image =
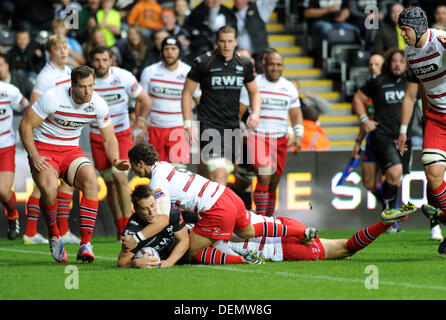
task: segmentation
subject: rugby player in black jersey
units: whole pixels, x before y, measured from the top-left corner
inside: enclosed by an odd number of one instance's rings
[[[118,258],[117,266],[124,268],[138,268],[169,267],[179,263],[186,263],[186,252],[189,246],[189,236],[186,225],[179,208],[172,204],[170,214],[169,224],[162,231],[151,237],[143,240],[139,242],[137,247],[132,250],[128,250],[123,246]],[[150,189],[148,185],[138,185],[132,194],[132,202],[136,212],[131,217],[122,236],[128,236],[141,237],[140,231],[149,224],[154,222],[158,217],[158,209],[155,197],[155,193]],[[155,249],[159,253],[161,261],[152,257],[148,254],[135,258],[135,254],[142,248],[149,246]]]
[[[217,33],[216,49],[196,58],[186,79],[182,97],[182,109],[186,136],[192,145],[200,140],[201,158],[201,162],[199,166],[199,174],[207,177],[211,180],[226,185],[228,175],[234,168],[234,164],[240,163],[240,148],[242,144],[241,132],[239,128],[239,107],[240,91],[244,85],[248,90],[253,111],[246,123],[248,129],[255,129],[259,123],[260,105],[260,95],[257,88],[254,67],[251,61],[235,53],[237,42],[236,30],[229,26],[223,26]],[[200,103],[197,107],[197,118],[199,125],[199,130],[192,122],[193,118],[192,109],[192,95],[199,84],[202,91]]]
[[[387,54],[381,75],[368,81],[361,89],[357,91],[353,99],[353,107],[360,118],[361,125],[368,134],[370,131],[370,140],[371,150],[376,158],[377,162],[385,176],[385,180],[382,187],[383,205],[385,209],[390,209],[395,207],[397,203],[399,187],[401,183],[402,175],[409,172],[410,156],[410,139],[408,139],[408,146],[409,150],[402,155],[398,150],[397,141],[400,133],[401,113],[401,106],[408,82],[418,83],[418,81],[413,75],[408,73],[408,65],[403,51],[396,49],[391,49]],[[371,97],[375,110],[375,117],[373,121],[369,119],[366,112],[366,102]],[[396,232],[397,224],[392,232]]]

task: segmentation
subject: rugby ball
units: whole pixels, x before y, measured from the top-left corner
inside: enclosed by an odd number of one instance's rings
[[[151,258],[158,261],[158,266],[161,261],[160,256],[156,249],[153,248],[149,246],[147,246],[138,250],[135,255],[135,258],[139,258],[145,255],[147,255],[154,258]]]

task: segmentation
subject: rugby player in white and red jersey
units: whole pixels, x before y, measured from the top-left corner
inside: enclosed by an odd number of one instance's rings
[[[45,45],[49,60],[37,76],[35,85],[32,91],[30,101],[30,105],[34,104],[48,89],[56,87],[70,87],[71,83],[71,70],[67,65],[69,50],[67,46],[66,38],[60,35],[54,35],[49,37]],[[57,213],[57,223],[64,243],[79,244],[80,242],[79,238],[70,231],[69,226],[69,217],[72,198],[74,189],[67,184],[61,181],[57,196],[58,200]],[[40,208],[39,204],[40,196],[39,188],[35,187],[26,204],[27,217],[25,234],[23,236],[23,240],[25,244],[30,244],[49,243],[37,231],[37,224],[40,213]]]
[[[283,56],[275,52],[269,54],[266,59],[265,73],[257,76],[256,79],[262,101],[259,126],[250,132],[247,140],[248,154],[248,160],[253,166],[258,179],[254,194],[254,199],[257,213],[261,215],[274,215],[276,200],[276,190],[285,167],[288,145],[296,145],[295,154],[300,151],[303,133],[303,120],[297,88],[291,82],[282,77],[284,66]],[[247,109],[250,104],[247,90],[243,88],[241,92],[240,103],[240,109]],[[293,127],[294,136],[289,143],[286,136],[288,129],[289,118]]]
[[[160,161],[166,161],[177,164],[178,163],[185,164],[190,163],[190,147],[188,142],[185,137],[181,105],[181,97],[186,77],[191,68],[180,60],[181,54],[181,43],[175,36],[169,36],[162,41],[161,48],[162,61],[158,62],[147,67],[143,71],[141,77],[141,84],[145,92],[147,92],[152,100],[152,107],[150,117],[149,139],[150,143],[154,146],[158,153]],[[192,97],[197,101],[201,93],[198,86]]]
[[[14,181],[15,165],[15,157],[16,143],[13,125],[13,111],[22,112],[28,104],[27,100],[22,94],[18,88],[13,85],[0,81],[0,169],[0,196],[0,200],[5,210],[6,215],[8,219],[8,227],[7,236],[10,241],[16,239],[20,232],[18,212],[16,206],[16,198],[15,193],[12,189]]]
[[[420,89],[424,112],[424,130],[422,160],[427,180],[427,194],[428,204],[422,206],[423,213],[431,219],[431,236],[433,227],[438,226],[438,220],[446,222],[446,183],[444,179],[446,164],[446,70],[445,54],[446,48],[446,32],[428,28],[428,20],[426,14],[420,7],[413,6],[403,10],[399,17],[398,23],[401,29],[406,45],[405,53],[410,67],[420,82]],[[399,150],[404,153],[407,149],[407,129],[413,112],[413,108],[418,92],[418,83],[409,83],[402,104],[402,111],[400,133],[398,140]],[[446,254],[446,242],[444,239],[438,250],[440,254]]]
[[[120,159],[128,159],[128,152],[133,145],[132,132],[135,139],[143,139],[145,131],[145,122],[150,110],[151,101],[149,97],[142,89],[134,75],[126,70],[112,66],[112,57],[110,49],[104,46],[97,46],[89,53],[95,73],[95,91],[108,103],[111,118],[119,145]],[[96,169],[100,172],[107,186],[107,201],[114,218],[117,234],[119,240],[132,214],[132,210],[130,198],[130,188],[128,184],[128,172],[119,171],[107,159],[99,127],[92,122],[91,126],[90,139],[92,155]],[[133,129],[130,124],[129,113],[129,104],[131,98],[140,106],[136,110],[136,120]]]
[[[250,219],[250,213],[246,208],[242,200],[230,189],[218,183],[194,173],[178,168],[167,162],[158,161],[158,156],[154,147],[146,143],[138,143],[129,151],[129,156],[131,168],[138,176],[150,179],[150,187],[155,193],[161,217],[134,235],[123,237],[123,249],[132,250],[141,242],[159,232],[169,223],[169,214],[172,202],[184,210],[195,213],[198,217],[198,221],[189,235],[190,242],[189,249],[189,260],[201,263],[227,264],[248,263],[262,263],[259,259],[249,253],[243,257],[237,256],[225,255],[218,250],[210,247],[216,240],[230,240],[234,231],[240,238],[252,238],[262,236],[282,237],[286,235],[292,235],[302,239],[309,240],[317,236],[317,230],[312,228],[304,228],[294,225],[287,226],[274,222],[266,222],[251,224]]]
[[[27,108],[19,127],[20,136],[27,152],[34,181],[41,192],[40,207],[48,225],[50,250],[54,259],[59,262],[66,262],[68,258],[56,223],[57,191],[59,178],[80,190],[83,196],[80,202],[80,225],[81,241],[77,256],[78,260],[93,262],[94,256],[90,241],[94,229],[98,207],[98,184],[94,166],[83,152],[79,145],[82,128],[92,122],[97,124],[101,132],[107,157],[111,163],[120,170],[129,170],[128,162],[119,159],[119,150],[107,103],[94,91],[94,71],[86,66],[81,66],[74,69],[71,74],[71,87],[58,87],[47,90],[33,105]]]

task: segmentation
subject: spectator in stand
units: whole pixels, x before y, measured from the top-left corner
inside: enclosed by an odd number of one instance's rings
[[[54,18],[54,12],[53,1],[47,0],[14,0],[15,9],[14,14],[12,29],[15,30],[26,30],[31,33],[36,31],[45,30],[49,31],[51,28],[51,22]]]
[[[101,6],[101,0],[88,0],[88,2],[82,9],[79,13],[79,28],[78,32],[77,37],[80,43],[86,43],[89,39],[89,34],[93,33],[94,29],[97,25],[96,15],[99,10]]]
[[[148,64],[147,62],[148,52],[148,47],[142,35],[140,28],[136,26],[131,26],[128,30],[127,42],[125,43],[121,52],[122,58],[121,67],[129,71],[139,79],[142,71]]]
[[[234,7],[232,8],[237,20],[238,42],[238,47],[241,48],[246,49],[252,53],[252,55],[256,62],[256,68],[258,69],[260,57],[261,54],[268,46],[266,23],[271,15],[277,4],[277,0],[259,0],[255,3],[248,0],[234,0]]]
[[[152,38],[152,46],[150,46],[147,54],[146,61],[146,65],[150,65],[157,62],[161,61],[161,46],[162,42],[165,38],[169,36],[169,32],[162,30],[158,30],[153,33]]]
[[[186,20],[190,14],[191,13],[188,1],[186,0],[176,0],[175,2],[174,9],[176,16],[177,20],[177,24],[181,26],[185,26]]]
[[[54,34],[60,35],[66,38],[67,46],[69,51],[69,55],[67,64],[72,68],[85,64],[86,60],[84,56],[82,48],[79,43],[75,38],[70,37],[66,36],[68,31],[66,27],[64,19],[54,19],[52,25],[52,30]]]
[[[305,5],[304,16],[309,22],[311,30],[317,33],[320,39],[324,39],[331,30],[338,29],[347,29],[359,32],[359,28],[347,22],[347,21],[350,16],[350,10],[348,6],[348,1],[344,0],[328,0],[324,1],[320,0],[305,0]]]
[[[301,109],[303,117],[304,134],[303,136],[301,150],[311,151],[318,150],[318,151],[329,150],[330,146],[330,142],[321,126],[318,124],[319,111],[315,108],[310,107],[306,106],[302,106]]]
[[[101,29],[97,29],[91,34],[90,39],[84,46],[84,52],[86,52],[87,65],[91,66],[91,58],[89,54],[92,49],[97,46],[106,46],[106,41],[105,36]],[[112,52],[113,65],[116,66],[120,65],[122,60],[120,50],[116,47],[114,46],[110,48]]]
[[[190,42],[189,37],[190,37],[190,33],[186,28],[181,26],[177,24],[176,16],[174,11],[170,9],[163,9],[162,14],[163,30],[167,31],[171,36],[175,36],[180,42],[182,46],[183,54],[189,54],[189,46]]]
[[[27,30],[22,30],[17,32],[15,36],[15,44],[7,54],[8,63],[9,63],[11,70],[17,71],[22,73],[29,77],[34,78],[40,70],[41,70],[45,63],[45,59],[44,50],[42,46],[32,41],[31,40],[30,34]]]
[[[133,7],[130,12],[128,16],[127,21],[130,26],[138,25],[141,29],[142,32],[145,37],[150,37],[153,31],[161,29],[162,27],[161,15],[162,9],[161,5],[155,0],[139,0]]]
[[[106,41],[106,46],[111,47],[116,43],[116,37],[120,37],[121,31],[121,17],[119,11],[113,8],[114,6],[115,0],[102,0],[102,9],[97,12],[96,17],[99,27],[104,34]]]
[[[33,84],[28,77],[19,72],[15,71],[10,71],[8,62],[5,54],[0,54],[0,81],[11,84],[17,87],[27,100],[31,99],[30,98],[33,87]]]
[[[432,28],[441,30],[446,31],[446,4],[440,4],[436,7],[434,15],[435,21],[433,25],[432,24]]]
[[[206,51],[213,49],[214,45],[216,32],[223,26],[228,25],[237,30],[237,19],[232,11],[232,10],[221,4],[222,0],[204,0],[203,2],[193,9],[188,19],[187,26],[191,31],[191,45],[194,51]]]
[[[372,53],[378,53],[384,55],[389,49],[396,48],[404,51],[406,44],[401,34],[401,30],[398,25],[398,18],[400,14],[404,9],[403,5],[399,3],[394,3],[391,7],[389,13],[387,17],[387,23],[385,23],[383,27],[379,29],[375,38]]]

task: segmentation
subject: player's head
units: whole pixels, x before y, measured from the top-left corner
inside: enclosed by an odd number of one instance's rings
[[[136,144],[129,150],[128,155],[132,170],[140,177],[146,177],[151,173],[146,171],[151,169],[150,167],[157,162],[159,158],[156,150],[154,146],[150,144],[142,142]]]
[[[270,53],[278,52],[277,51],[277,50],[273,48],[265,48],[261,54],[260,59],[260,65],[261,71],[263,74],[265,70],[266,58]]]
[[[175,65],[180,58],[181,54],[181,44],[177,37],[173,36],[168,36],[162,41],[161,46],[161,56],[164,62],[167,67],[174,65]]]
[[[385,73],[395,76],[393,77],[398,77],[402,75],[406,72],[408,67],[407,62],[404,51],[394,48],[395,49],[390,49],[386,54],[386,59],[383,68],[383,72],[387,72]]]
[[[368,64],[370,74],[374,76],[379,76],[377,75],[381,74],[381,70],[384,63],[385,59],[381,54],[374,54],[370,57],[369,62],[369,66]]]
[[[423,35],[427,32],[428,28],[428,21],[426,13],[420,7],[412,6],[403,10],[399,16],[398,20],[398,24],[402,32],[401,34],[405,41],[407,45],[412,46],[416,46],[420,40]]]
[[[74,68],[71,73],[72,95],[76,103],[81,104],[86,103],[90,101],[94,91],[94,71],[89,67],[85,65],[81,65],[81,66]]]
[[[8,62],[5,54],[0,54],[0,80],[2,80],[10,75],[9,63]]]
[[[237,35],[237,31],[232,27],[227,25],[220,28],[217,32],[217,48],[220,54],[227,60],[232,59],[236,48],[238,44]]]
[[[112,56],[111,52],[109,48],[105,46],[96,46],[91,50],[90,55],[90,56],[96,77],[101,78],[107,75],[109,71],[109,69],[112,64]]]
[[[280,53],[275,52],[268,55],[266,59],[265,70],[265,76],[269,82],[276,82],[279,80],[283,73],[284,69],[284,60]]]
[[[158,211],[158,208],[156,200],[155,194],[151,188],[147,185],[138,185],[134,190],[131,196],[131,200],[134,207],[136,213],[144,220],[152,224],[156,219]]]
[[[63,66],[67,63],[69,54],[69,50],[67,44],[66,38],[63,35],[56,34],[49,37],[45,45],[45,48],[48,53],[51,62],[59,66]]]

